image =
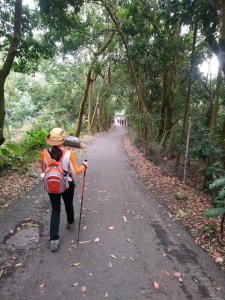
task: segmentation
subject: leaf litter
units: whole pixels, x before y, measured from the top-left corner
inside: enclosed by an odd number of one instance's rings
[[[196,243],[200,245],[215,261],[216,259],[215,253],[220,253],[220,257],[224,260],[219,259],[215,262],[225,271],[225,256],[224,247],[219,242],[217,238],[219,234],[220,222],[220,217],[213,219],[209,219],[202,216],[202,211],[212,208],[211,200],[209,196],[189,185],[184,183],[173,175],[168,174],[166,171],[155,165],[151,162],[135,147],[131,144],[130,140],[126,137],[123,144],[124,148],[130,159],[129,163],[134,167],[139,177],[143,179],[153,195],[152,198],[162,201],[167,208],[169,216],[171,219],[179,221],[184,227],[188,228],[194,238]],[[189,200],[183,201],[175,200],[175,193],[180,192],[187,196]],[[179,215],[177,211],[185,212]],[[181,238],[178,233],[178,238]]]

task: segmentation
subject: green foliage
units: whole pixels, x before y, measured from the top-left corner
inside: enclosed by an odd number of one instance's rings
[[[0,172],[8,168],[12,168],[22,172],[26,171],[28,167],[30,162],[36,161],[39,156],[41,151],[46,145],[45,139],[47,132],[43,130],[39,131],[40,130],[29,130],[25,138],[20,144],[8,143],[4,144],[0,149]]]
[[[203,216],[210,218],[215,218],[215,217],[223,215],[225,212],[225,176],[218,178],[211,183],[209,187],[212,192],[213,202],[215,207],[209,210],[203,212]]]
[[[23,143],[24,148],[26,149],[26,153],[27,153],[32,150],[38,150],[46,146],[45,138],[47,134],[47,132],[43,130],[31,130],[26,133],[27,135]]]
[[[223,215],[225,212],[225,208],[220,207],[218,208],[214,208],[203,212],[203,216],[209,218],[213,218]]]
[[[24,152],[23,148],[19,146],[16,144],[11,143],[7,143],[0,147],[0,171],[1,171],[11,166],[17,166],[18,161],[22,162],[22,156]]]

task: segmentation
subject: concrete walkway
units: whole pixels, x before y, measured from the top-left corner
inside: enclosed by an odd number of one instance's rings
[[[115,125],[109,132],[95,139],[85,156],[89,161],[83,207],[82,229],[80,237],[81,244],[76,243],[78,225],[73,232],[66,229],[66,219],[63,205],[60,228],[60,247],[57,253],[51,253],[48,239],[50,204],[41,184],[28,195],[15,203],[8,212],[0,215],[1,263],[10,263],[0,279],[0,299],[13,300],[37,300],[41,299],[54,300],[86,299],[91,300],[139,300],[150,299],[154,300],[217,299],[225,299],[225,274],[220,271],[209,256],[195,243],[190,235],[178,224],[170,219],[166,210],[161,204],[161,199],[153,195],[137,177],[134,171],[129,165],[129,161],[121,146],[123,136],[127,133],[125,127]],[[76,221],[78,222],[82,176],[77,181],[75,196]],[[222,287],[222,291],[217,290]]]

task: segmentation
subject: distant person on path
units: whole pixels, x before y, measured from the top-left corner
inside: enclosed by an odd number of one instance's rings
[[[43,177],[46,170],[47,164],[51,161],[60,162],[64,173],[67,179],[68,188],[64,192],[57,194],[49,193],[49,196],[52,208],[50,224],[50,231],[51,251],[54,252],[58,250],[59,244],[59,227],[60,223],[61,201],[61,196],[62,196],[65,206],[66,213],[67,217],[67,228],[71,229],[75,226],[74,212],[73,201],[75,184],[74,182],[76,175],[83,173],[86,169],[88,165],[86,161],[82,163],[82,165],[78,167],[77,165],[76,158],[74,152],[67,149],[63,144],[68,134],[61,128],[53,128],[47,136],[46,141],[52,148],[48,150],[44,149],[41,154],[41,166]]]

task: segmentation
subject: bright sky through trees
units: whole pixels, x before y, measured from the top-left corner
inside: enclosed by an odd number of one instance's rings
[[[199,66],[200,71],[206,75],[207,77],[207,74],[211,74],[212,77],[216,77],[218,69],[218,60],[216,56],[214,54],[213,57],[209,60],[207,60]]]

